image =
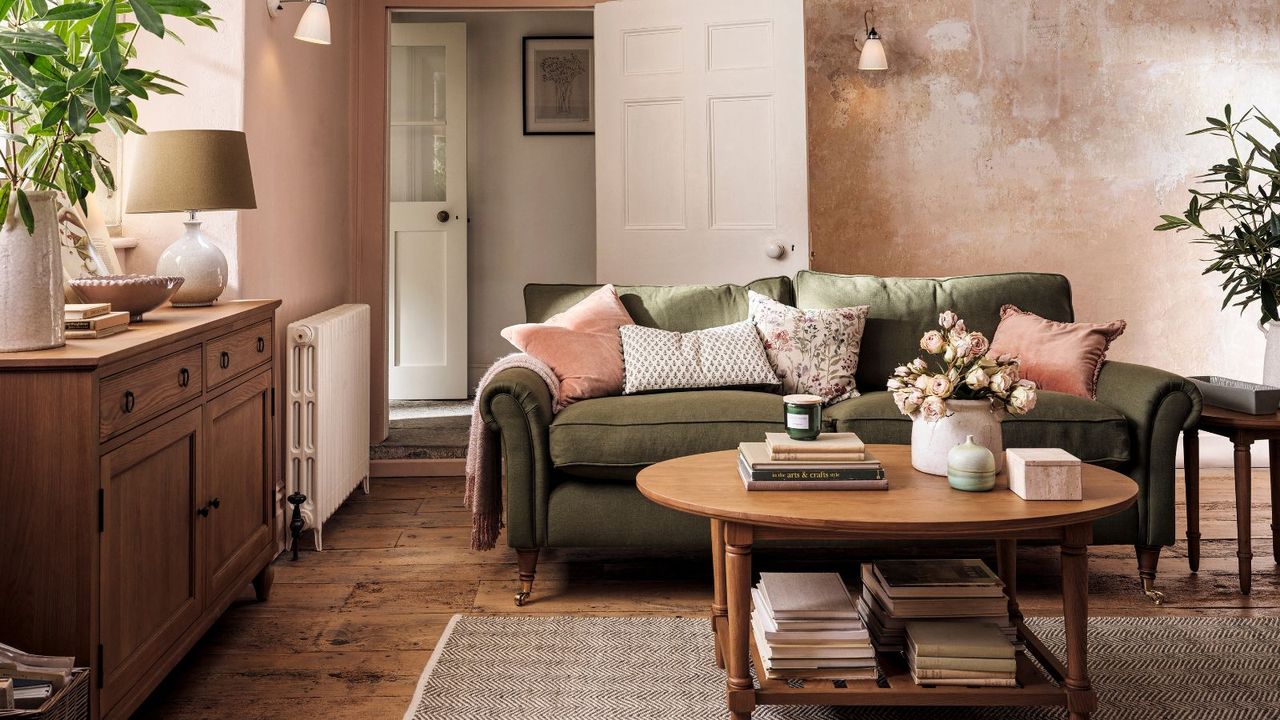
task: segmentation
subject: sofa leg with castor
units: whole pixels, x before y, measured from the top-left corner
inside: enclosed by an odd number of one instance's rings
[[[517,550],[519,574],[520,589],[515,596],[515,605],[522,608],[527,602],[532,592],[540,549],[532,549],[530,550]]]
[[[1156,605],[1162,605],[1166,596],[1161,592],[1154,589],[1154,585],[1160,553],[1162,549],[1161,546],[1148,546],[1140,545],[1135,547],[1137,558],[1140,578],[1144,595]]]

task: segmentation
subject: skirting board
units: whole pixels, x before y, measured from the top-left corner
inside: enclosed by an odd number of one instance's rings
[[[465,459],[424,459],[420,460],[370,460],[370,477],[375,478],[438,477],[462,477],[465,473]]]

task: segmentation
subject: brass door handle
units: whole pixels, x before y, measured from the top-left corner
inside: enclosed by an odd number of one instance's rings
[[[442,210],[437,214],[437,218],[440,223],[448,223],[452,217],[450,212],[446,210]]]

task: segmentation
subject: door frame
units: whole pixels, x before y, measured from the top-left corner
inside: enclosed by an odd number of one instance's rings
[[[387,186],[388,18],[392,11],[415,10],[465,11],[488,10],[591,9],[603,0],[361,0],[358,4],[358,33],[356,77],[368,80],[357,84],[355,115],[355,233],[351,285],[357,302],[370,305],[371,311],[370,444],[381,443],[389,433],[388,301],[389,273],[386,243],[387,228]]]

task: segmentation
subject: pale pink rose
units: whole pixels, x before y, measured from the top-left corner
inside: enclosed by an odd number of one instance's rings
[[[926,391],[929,395],[944,398],[949,397],[953,390],[953,382],[947,375],[937,375],[932,377],[929,381]]]
[[[951,330],[952,333],[958,335],[964,335],[968,333],[965,321],[963,319],[959,319],[954,325]]]
[[[1037,401],[1037,394],[1035,389],[1023,385],[1019,385],[1013,389],[1008,398],[1008,406],[1011,413],[1018,415],[1023,415],[1029,412],[1035,408]]]
[[[981,332],[973,332],[968,334],[967,338],[968,344],[968,356],[976,358],[986,355],[990,348],[990,344],[987,338]]]
[[[895,369],[894,375],[897,377],[907,377],[910,373],[910,369],[906,366],[900,366]]]
[[[974,367],[965,378],[966,385],[972,389],[979,390],[987,388],[990,384],[990,378],[984,370],[980,367]]]
[[[928,375],[921,375],[916,377],[913,384],[918,390],[927,390],[932,380],[932,376]]]
[[[928,331],[922,338],[920,345],[922,349],[931,354],[941,354],[946,347],[946,339],[940,331]]]
[[[951,344],[954,351],[953,356],[949,362],[953,361],[956,357],[961,358],[965,358],[969,356],[971,352],[971,337],[968,335],[964,335],[957,338],[953,338]]]
[[[998,395],[1003,396],[1013,388],[1014,381],[1002,370],[991,376],[989,386],[990,390]]]
[[[925,399],[925,395],[918,390],[912,390],[907,393],[904,403],[907,414],[912,414],[919,410]]]
[[[906,387],[906,384],[901,378],[895,377],[888,380],[887,385],[887,390],[894,391],[900,390]]]
[[[927,422],[937,422],[947,416],[947,410],[945,402],[942,397],[934,396],[927,396],[923,401],[920,407],[921,417]]]
[[[927,364],[922,358],[916,358],[909,364],[909,368],[918,373],[927,370]]]
[[[959,320],[958,316],[953,311],[949,310],[940,315],[939,324],[943,329],[951,329]]]
[[[892,393],[894,402],[901,414],[909,414],[905,407],[905,401],[907,396],[907,392],[900,392],[896,391]]]

